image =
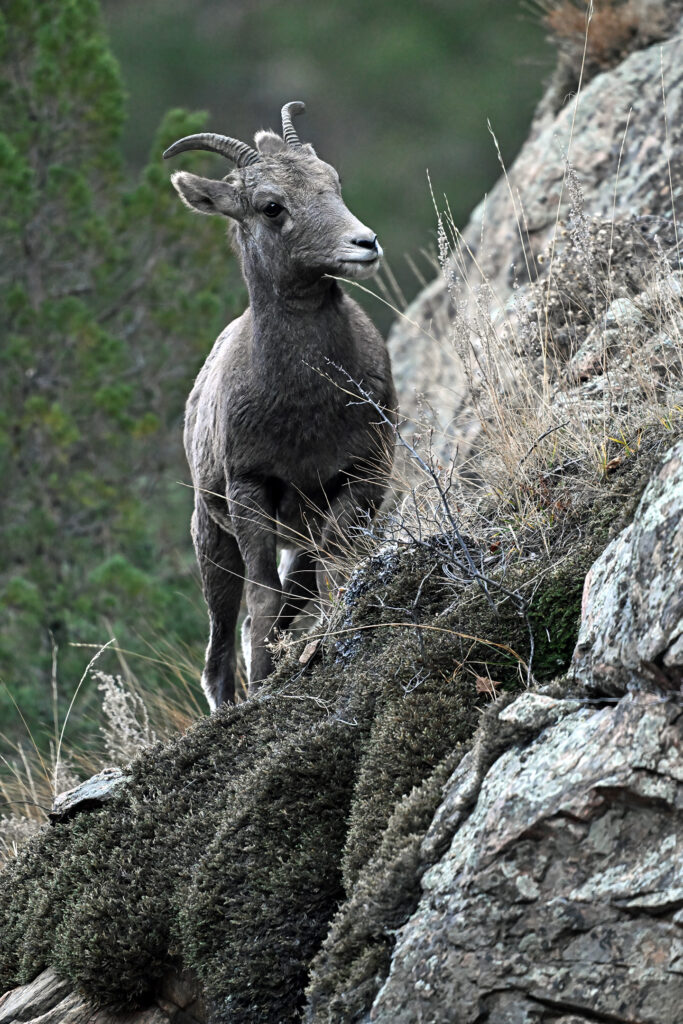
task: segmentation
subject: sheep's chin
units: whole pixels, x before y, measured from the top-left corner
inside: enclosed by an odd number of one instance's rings
[[[351,280],[362,280],[372,277],[379,269],[382,259],[378,257],[372,261],[364,260],[347,260],[341,261],[336,271],[336,275]]]

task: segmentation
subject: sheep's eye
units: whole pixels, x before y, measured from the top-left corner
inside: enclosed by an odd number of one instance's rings
[[[264,207],[262,212],[269,218],[275,218],[281,213],[284,208],[279,204],[275,202],[270,202]]]

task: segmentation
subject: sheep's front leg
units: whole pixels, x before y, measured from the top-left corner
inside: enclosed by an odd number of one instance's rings
[[[317,559],[311,552],[300,550],[287,550],[282,553],[278,569],[281,582],[282,602],[273,631],[283,632],[289,629],[296,617],[310,601],[317,597]],[[249,665],[251,661],[251,616],[247,614],[242,625],[241,636],[242,650],[245,664]]]
[[[273,658],[267,646],[272,640],[282,601],[281,584],[277,568],[277,556],[275,510],[273,499],[266,482],[253,478],[231,479],[228,489],[228,497],[231,520],[245,568],[246,600],[250,620],[245,629],[248,640],[245,653],[248,657],[247,665],[250,695],[255,691],[256,685],[273,671]]]
[[[208,606],[210,623],[210,635],[202,678],[202,685],[212,710],[225,701],[235,702],[235,632],[242,595],[244,568],[236,540],[213,520],[201,495],[197,491],[192,522],[192,532],[205,598]]]

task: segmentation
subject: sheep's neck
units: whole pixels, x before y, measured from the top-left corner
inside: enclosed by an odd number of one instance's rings
[[[260,319],[269,317],[272,310],[275,316],[305,314],[315,312],[332,300],[334,292],[338,290],[334,279],[324,276],[305,281],[279,281],[272,278],[256,259],[249,259],[249,254],[244,254],[243,271],[249,293],[251,309],[255,317]]]
[[[288,363],[296,352],[303,358],[337,359],[345,349],[346,333],[340,321],[340,301],[342,294],[337,282],[330,278],[322,278],[310,283],[279,289],[270,281],[245,275],[249,292],[253,329],[253,358],[256,364],[264,360],[272,369],[274,357],[281,351],[284,360]]]

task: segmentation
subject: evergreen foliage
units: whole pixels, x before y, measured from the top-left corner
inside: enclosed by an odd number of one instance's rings
[[[124,120],[124,93],[118,69],[102,31],[98,0],[57,0],[49,4],[9,0],[0,13],[0,223],[4,245],[0,282],[0,474],[4,485],[0,518],[3,556],[0,566],[0,675],[33,729],[49,716],[51,632],[59,648],[59,681],[69,697],[90,655],[68,647],[70,641],[101,643],[113,634],[122,648],[142,646],[138,637],[190,644],[205,634],[205,611],[195,579],[189,537],[190,492],[177,483],[188,479],[180,444],[182,406],[193,375],[230,312],[226,310],[233,264],[219,224],[208,218],[190,219],[173,194],[160,153],[172,139],[202,129],[205,116],[170,111],[151,143],[149,162],[132,188],[124,179],[119,143]],[[9,721],[9,697],[2,687],[0,717]],[[207,167],[206,157],[188,156],[195,169]]]

